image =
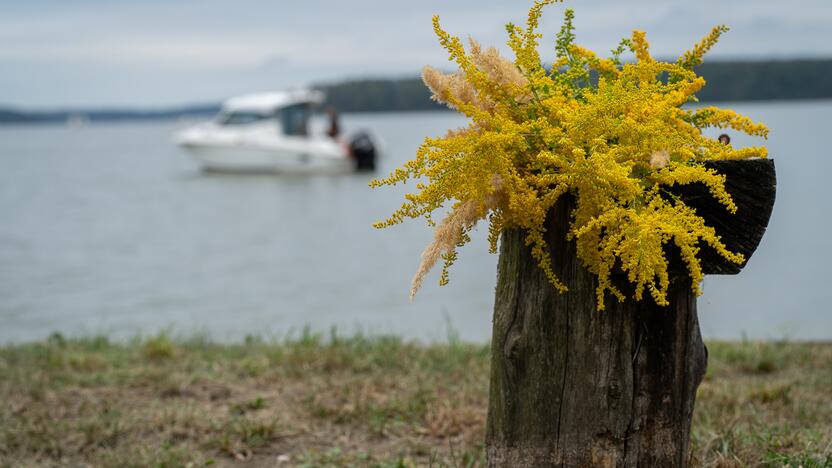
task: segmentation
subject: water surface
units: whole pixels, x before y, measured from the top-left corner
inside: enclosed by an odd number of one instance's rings
[[[463,339],[481,341],[489,338],[497,259],[487,252],[484,224],[462,251],[448,286],[439,288],[435,271],[412,304],[407,297],[409,282],[432,232],[418,220],[380,232],[370,226],[400,205],[403,188],[371,190],[366,186],[371,176],[309,177],[207,175],[169,140],[175,122],[97,125],[74,129],[56,126],[0,127],[0,343],[43,338],[55,330],[67,335],[104,333],[124,337],[167,329],[184,334],[205,333],[219,340],[233,340],[251,334],[280,337],[307,326],[324,331],[335,325],[342,332],[394,333],[422,340],[445,339],[449,324]],[[792,103],[736,104],[731,107],[771,126],[770,152],[778,167],[778,195],[770,227],[757,252],[741,275],[707,277],[700,303],[702,332],[708,337],[832,339],[832,318],[827,273],[830,257],[826,237],[832,218],[825,188],[830,171],[826,127],[832,116],[832,101]],[[380,175],[412,157],[423,137],[464,125],[462,117],[446,112],[346,115],[346,128],[372,128],[382,136],[387,150]],[[754,141],[735,135],[734,142],[743,146]]]

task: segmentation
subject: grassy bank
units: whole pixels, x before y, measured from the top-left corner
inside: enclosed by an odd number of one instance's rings
[[[483,462],[483,441],[488,393],[488,347],[456,343],[420,347],[394,338],[325,338],[307,334],[299,339],[276,344],[252,340],[236,345],[217,345],[201,339],[172,340],[163,335],[120,345],[101,338],[69,341],[56,336],[45,342],[0,348],[0,466],[314,466],[480,466]],[[832,466],[832,345],[776,343],[711,343],[709,371],[699,391],[692,437],[696,459],[702,466]]]

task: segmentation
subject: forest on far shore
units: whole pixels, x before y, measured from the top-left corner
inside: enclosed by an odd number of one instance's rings
[[[719,61],[707,62],[696,69],[706,80],[708,85],[697,95],[701,102],[827,99],[832,98],[832,58],[826,59],[775,60],[767,61]],[[313,85],[317,89],[325,91],[327,95],[325,106],[333,106],[341,112],[375,112],[437,110],[445,108],[430,99],[430,93],[419,77],[359,79]],[[3,107],[0,102],[0,123],[61,123],[78,116],[92,122],[138,120],[173,119],[190,116],[201,116],[215,114],[219,109],[220,103],[213,103],[156,110],[126,109],[77,109],[46,112],[33,112]]]
[[[722,61],[707,62],[695,70],[706,79],[708,85],[697,95],[701,102],[726,101],[753,101],[809,99],[832,99],[832,59],[806,59],[802,60],[767,61]],[[329,104],[344,112],[370,112],[444,109],[444,107],[430,100],[430,92],[418,77],[411,78],[354,80],[318,86],[327,93]]]

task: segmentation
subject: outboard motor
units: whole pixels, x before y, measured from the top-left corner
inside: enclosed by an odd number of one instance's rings
[[[358,132],[350,139],[349,148],[350,153],[356,162],[356,171],[371,171],[375,170],[377,151],[375,144],[369,134],[365,132]]]

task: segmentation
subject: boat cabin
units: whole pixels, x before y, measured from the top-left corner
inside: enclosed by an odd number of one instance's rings
[[[254,94],[232,98],[225,102],[216,120],[217,124],[223,126],[247,125],[270,120],[276,120],[283,134],[289,136],[308,136],[308,122],[314,107],[324,102],[324,95],[321,91],[304,89],[284,92],[278,92]]]

